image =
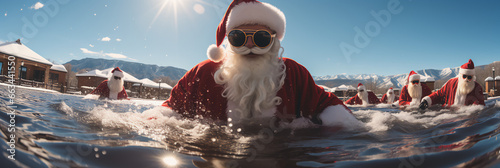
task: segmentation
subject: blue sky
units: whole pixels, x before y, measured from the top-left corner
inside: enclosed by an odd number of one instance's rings
[[[370,0],[265,0],[281,9],[287,17],[287,31],[282,44],[285,49],[285,56],[293,59],[305,66],[315,76],[345,74],[369,74],[390,75],[406,73],[412,70],[429,69],[438,69],[461,66],[471,57],[477,66],[500,60],[500,1],[490,0],[475,1],[471,0]],[[87,57],[113,59],[189,69],[207,58],[206,50],[209,45],[215,43],[215,34],[216,28],[231,0],[89,0],[85,1],[65,0],[11,0],[0,2],[0,41],[11,41],[21,38],[23,43],[44,57],[59,63],[65,63],[73,59],[82,59]],[[390,14],[390,21],[386,15],[380,14]]]

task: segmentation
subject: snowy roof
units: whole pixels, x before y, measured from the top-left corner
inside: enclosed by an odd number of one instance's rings
[[[345,85],[341,85],[341,86],[333,88],[332,89],[333,92],[338,91],[344,91],[353,90],[357,90],[356,88],[350,85],[349,86]]]
[[[111,76],[111,71],[115,68],[107,68],[109,69],[99,70],[94,70],[84,73],[75,75],[78,76],[93,76],[97,77],[108,78]],[[124,74],[124,78],[123,76],[124,81],[129,82],[137,83],[141,83],[141,81],[124,71],[122,70]]]
[[[425,76],[421,75],[421,77],[420,81],[423,82],[434,82],[435,80],[433,77],[429,76]]]
[[[160,84],[160,87],[166,89],[171,89],[173,88],[169,85],[165,83],[158,84],[158,83],[151,80],[147,78],[145,78],[140,80],[143,85],[143,86],[148,87],[154,88],[158,88]],[[137,83],[132,86],[138,86],[141,84]]]
[[[85,73],[77,74],[75,75],[78,76],[88,76],[97,77],[108,78],[107,74],[102,71],[95,69],[97,70],[93,70]]]
[[[500,76],[496,76],[498,77],[495,77],[495,80],[500,80]]]
[[[15,41],[13,42],[7,42],[0,44],[0,52],[5,54],[14,56],[32,61],[49,65],[53,65],[52,63],[41,56],[29,48],[25,45],[24,45]]]
[[[487,77],[485,80],[486,82],[489,81],[493,81],[495,80],[491,77]]]
[[[62,65],[54,65],[49,69],[52,70],[64,72],[67,72],[66,68]]]

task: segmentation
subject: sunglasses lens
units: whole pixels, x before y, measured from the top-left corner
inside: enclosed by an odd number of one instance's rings
[[[418,84],[420,82],[418,81],[412,81],[413,84]]]
[[[239,30],[232,30],[228,35],[228,39],[231,45],[236,46],[234,47],[239,47],[243,45],[244,45],[246,38],[245,33],[243,31]]]
[[[466,77],[467,79],[467,75],[463,75],[464,80]]]
[[[254,42],[256,46],[263,48],[263,47],[267,47],[271,42],[272,37],[270,33],[266,31],[256,31],[254,35]]]

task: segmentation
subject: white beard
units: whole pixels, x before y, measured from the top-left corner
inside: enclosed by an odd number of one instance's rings
[[[279,105],[282,101],[280,97],[276,96],[278,91],[280,90],[284,83],[286,68],[282,59],[280,59],[279,54],[280,44],[278,40],[275,40],[271,49],[267,49],[268,51],[262,55],[252,58],[244,56],[250,52],[245,46],[240,47],[237,52],[232,47],[227,49],[228,53],[227,54],[226,59],[221,67],[214,75],[214,79],[217,84],[224,85],[224,90],[222,96],[228,99],[228,109],[235,120],[263,116],[263,111]],[[234,108],[229,106],[230,102],[236,104]],[[253,53],[258,53],[256,52],[250,51]],[[259,47],[254,47],[254,49]]]
[[[108,87],[110,91],[109,96],[110,99],[118,99],[118,93],[122,91],[124,83],[123,78],[119,80],[117,80],[112,77],[108,81]]]
[[[369,103],[369,99],[368,92],[366,91],[362,91],[364,92],[358,92],[358,96],[362,101],[362,105],[368,105]]]
[[[454,104],[457,105],[465,105],[465,101],[468,94],[474,90],[475,86],[475,80],[467,81],[467,79],[462,78],[461,73],[458,78],[457,90],[456,92]]]
[[[393,103],[395,98],[395,94],[394,93],[392,94],[387,94],[387,104],[392,104]]]
[[[415,105],[420,104],[420,101],[422,97],[422,87],[420,83],[416,85],[410,83],[409,85],[408,83],[408,92],[411,98],[412,98],[412,103],[411,101],[410,105]]]
[[[462,78],[463,77],[457,77],[459,78],[458,81],[458,85],[457,90],[460,94],[465,95],[469,94],[474,88],[475,86],[475,81],[472,80],[470,81],[467,80]]]

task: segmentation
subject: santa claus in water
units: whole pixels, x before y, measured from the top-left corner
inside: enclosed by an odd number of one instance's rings
[[[358,86],[358,93],[354,96],[345,102],[346,104],[353,105],[364,105],[375,104],[379,104],[380,102],[380,101],[373,92],[370,91],[370,92],[366,90],[366,87],[361,83],[359,83]]]
[[[89,94],[95,94],[100,95],[100,99],[106,98],[115,100],[118,99],[128,99],[128,97],[124,87],[124,83],[123,79],[124,75],[123,71],[118,68],[120,67],[116,67],[111,71],[111,75],[109,79],[104,81],[100,83],[98,87]]]
[[[389,88],[387,92],[383,95],[380,101],[382,102],[380,103],[391,104],[395,102],[398,101],[399,97],[396,96],[392,87],[390,88]]]
[[[447,81],[447,82],[442,88],[426,97],[422,101],[420,105],[420,109],[426,109],[429,105],[440,104],[444,107],[448,107],[454,105],[460,106],[467,105],[485,105],[484,100],[483,94],[483,90],[480,84],[475,81],[476,76],[475,75],[474,64],[470,58],[469,61],[461,66],[459,72],[458,77],[453,78]]]
[[[409,74],[407,81],[407,85],[406,85],[402,88],[400,97],[399,98],[399,105],[408,105],[412,106],[416,105],[418,106],[423,97],[428,96],[432,92],[428,86],[420,83],[420,75],[416,73],[412,70]]]
[[[286,24],[285,16],[279,9],[272,5],[254,0],[235,0],[231,4],[219,25],[216,34],[217,44],[210,46],[207,52],[209,59],[198,64],[184,75],[173,89],[170,98],[162,104],[186,117],[208,119],[225,123],[229,120],[231,122],[254,121],[260,118],[276,116],[282,120],[291,121],[296,118],[305,117],[316,123],[326,125],[342,125],[346,122],[356,120],[346,106],[334,94],[327,92],[316,84],[307,69],[290,58],[282,58],[280,53],[281,41],[284,37]],[[225,49],[222,45],[226,36],[228,37]]]

